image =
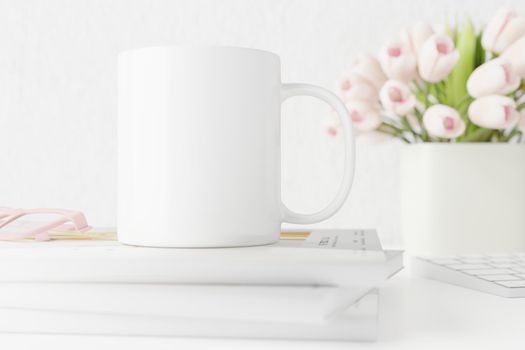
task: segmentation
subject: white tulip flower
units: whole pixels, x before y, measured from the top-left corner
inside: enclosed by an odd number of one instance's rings
[[[411,49],[400,41],[391,41],[386,43],[382,48],[379,55],[379,61],[384,72],[388,78],[408,82],[414,79],[417,74],[417,65],[416,58]]]
[[[355,99],[360,100],[369,100],[373,101],[378,99],[378,93],[375,87],[367,80],[359,75],[349,72],[348,73],[344,73],[337,83],[337,87],[340,95],[344,100],[351,100]]]
[[[473,101],[468,108],[468,114],[471,121],[478,126],[491,129],[505,129],[513,127],[518,123],[519,115],[516,110],[516,102],[511,98],[506,96],[496,95],[490,95],[488,96],[481,97]]]
[[[455,138],[463,134],[466,127],[464,122],[456,110],[446,105],[439,104],[432,106],[426,110],[423,116],[423,123],[429,134],[432,136],[444,138]]]
[[[384,83],[387,79],[380,65],[378,60],[374,57],[370,55],[364,54],[358,54],[354,59],[352,63],[350,68],[350,72],[355,74],[365,79],[370,83],[377,89],[379,90]]]
[[[509,62],[512,66],[516,74],[521,78],[525,78],[525,35],[519,39],[512,44],[501,54],[500,58],[505,60]]]
[[[525,20],[513,10],[508,8],[503,8],[498,10],[486,26],[483,32],[481,42],[484,49],[500,54],[502,52],[525,33]]]
[[[435,34],[426,40],[419,52],[418,61],[419,73],[423,80],[433,83],[435,83],[445,79],[450,73],[458,61],[459,59],[459,53],[455,48],[454,44],[451,38],[446,35],[440,34]]]
[[[417,57],[419,51],[424,43],[428,38],[434,34],[434,32],[431,25],[427,23],[423,22],[419,22],[414,25],[410,27],[402,29],[400,34],[400,38],[402,43],[410,48],[413,54]]]
[[[467,82],[467,89],[469,94],[474,98],[490,95],[499,94],[504,95],[517,89],[520,84],[520,79],[514,72],[510,63],[503,59],[494,59],[483,64],[476,68],[471,74]]]
[[[334,138],[339,136],[342,131],[340,125],[335,123],[329,123],[331,124],[326,124],[324,128],[328,136]]]
[[[398,116],[404,116],[413,110],[416,104],[416,98],[405,83],[397,80],[388,80],[381,89],[379,95],[381,103],[386,110],[393,113]]]
[[[349,112],[353,125],[357,131],[371,131],[377,129],[380,125],[382,121],[379,114],[379,110],[376,105],[369,101],[363,100],[351,100],[346,103],[346,106]]]

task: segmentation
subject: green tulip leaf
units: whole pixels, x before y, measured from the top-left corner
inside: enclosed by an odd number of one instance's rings
[[[489,129],[484,128],[480,128],[469,134],[462,137],[461,142],[489,142],[494,134],[495,133],[497,133],[497,131]]]
[[[481,41],[482,33],[479,33],[476,38],[476,48],[475,63],[475,67],[477,67],[484,63],[485,63],[485,51],[482,46]]]
[[[470,19],[467,18],[463,23],[460,30],[457,31],[456,36],[456,49],[458,50],[460,57],[456,65],[449,76],[446,83],[447,93],[447,103],[451,106],[457,106],[464,98],[467,94],[466,83],[469,76],[475,68],[476,60],[476,46],[477,38],[474,27]],[[460,114],[465,115],[464,111],[460,111]]]

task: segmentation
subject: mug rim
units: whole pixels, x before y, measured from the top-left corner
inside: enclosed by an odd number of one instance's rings
[[[141,51],[152,50],[181,49],[195,51],[215,50],[242,51],[247,51],[262,54],[268,55],[280,60],[279,55],[271,51],[247,47],[235,46],[209,45],[182,45],[173,44],[171,45],[157,45],[134,48],[124,50],[118,53],[118,57],[137,52]]]

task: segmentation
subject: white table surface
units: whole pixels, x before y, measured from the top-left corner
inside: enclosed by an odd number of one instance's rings
[[[426,349],[525,349],[525,299],[507,299],[447,284],[411,276],[407,268],[388,282],[381,292],[379,338],[376,343],[333,342],[250,340],[179,338],[52,335],[4,334],[0,335],[0,348],[5,349],[31,348],[38,349],[83,349],[137,349],[141,348],[156,349],[232,349],[302,349]]]

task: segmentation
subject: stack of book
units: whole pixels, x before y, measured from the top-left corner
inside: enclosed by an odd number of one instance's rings
[[[387,279],[402,268],[402,252],[382,250],[375,231],[359,230],[319,230],[310,232],[288,232],[274,245],[240,248],[202,249],[173,249],[124,246],[115,241],[91,240],[36,242],[0,242],[0,332],[57,333],[170,336],[200,336],[347,340],[372,340],[376,338],[379,290]]]

